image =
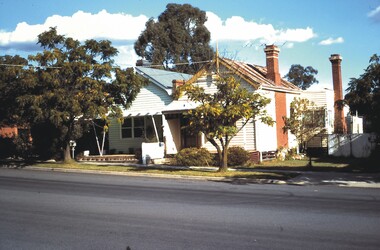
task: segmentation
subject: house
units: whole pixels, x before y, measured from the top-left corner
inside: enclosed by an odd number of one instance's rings
[[[329,59],[332,67],[332,81],[333,89],[306,90],[301,93],[301,98],[305,98],[313,102],[324,114],[323,118],[324,122],[319,133],[315,134],[307,143],[307,147],[310,154],[315,155],[326,155],[363,158],[369,157],[376,147],[376,135],[373,134],[363,133],[363,118],[350,114],[349,107],[342,104],[343,97],[342,80],[341,67],[342,57],[338,54],[332,54]]]
[[[157,141],[165,143],[165,154],[175,154],[184,147],[204,147],[212,151],[216,149],[201,135],[192,135],[182,128],[187,122],[183,114],[187,110],[195,108],[197,104],[190,101],[184,96],[177,100],[172,96],[177,86],[186,83],[197,84],[205,88],[208,93],[215,91],[215,81],[218,73],[228,73],[239,79],[242,87],[261,94],[271,99],[271,103],[267,107],[267,111],[277,123],[272,127],[252,120],[232,139],[230,146],[236,145],[244,147],[246,150],[263,152],[274,151],[282,147],[289,148],[297,145],[295,138],[289,133],[283,133],[284,122],[282,117],[290,114],[290,104],[294,97],[299,97],[302,91],[296,86],[281,78],[279,71],[278,55],[280,50],[276,45],[270,45],[265,47],[266,61],[266,67],[250,64],[216,56],[214,60],[206,64],[200,71],[193,75],[184,74],[145,67],[135,67],[137,73],[149,79],[149,84],[141,90],[130,108],[124,111],[124,120],[122,124],[115,121],[111,123],[109,131],[109,145],[111,150],[117,153],[133,153],[141,147],[141,143],[145,141]]]
[[[302,92],[300,96],[300,98],[307,99],[312,102],[315,106],[317,108],[319,108],[325,111],[325,118],[324,129],[326,133],[330,134],[334,132],[334,93],[332,89],[326,88],[318,88],[320,89],[307,90]]]
[[[16,127],[0,127],[0,137],[5,138],[10,138],[18,135],[18,128]]]
[[[173,79],[185,81],[191,78],[192,75],[151,68],[138,65],[135,69],[136,73],[149,79],[149,84],[141,89],[139,93],[129,109],[123,111],[124,122],[120,123],[116,120],[112,120],[109,129],[109,147],[111,152],[120,153],[128,153],[132,154],[141,148],[142,142],[151,141],[159,141],[165,143],[165,150],[167,154],[175,154],[183,147],[187,147],[186,141],[181,141],[181,124],[179,120],[172,119],[175,115],[175,113],[179,114],[193,107],[191,102],[183,101],[177,101],[173,99],[173,94],[175,90],[173,87]],[[167,112],[165,116],[164,112]]]

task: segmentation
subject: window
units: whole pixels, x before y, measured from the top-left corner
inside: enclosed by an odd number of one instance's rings
[[[321,109],[319,110],[310,110],[305,112],[304,115],[303,120],[304,118],[304,124],[306,128],[312,128],[319,127],[323,128],[325,125],[325,110]]]
[[[125,118],[123,123],[121,127],[121,132],[122,138],[132,138],[132,118]]]
[[[135,117],[134,119],[133,117],[134,124],[132,125],[134,125],[133,129],[134,135],[133,137],[135,138],[142,137],[144,133],[144,117]]]
[[[143,117],[134,117],[132,118],[125,118],[123,123],[121,127],[121,132],[122,138],[138,138],[143,137],[145,128],[145,118]]]

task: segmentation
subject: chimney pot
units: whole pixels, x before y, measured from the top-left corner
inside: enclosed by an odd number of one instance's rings
[[[147,61],[149,60],[142,59],[138,59],[136,62],[136,66],[141,66],[146,67],[151,66],[151,62]]]
[[[338,54],[332,54],[329,59],[332,63],[336,61],[342,61],[343,58]]]
[[[176,93],[178,87],[183,85],[185,84],[185,80],[178,80],[174,79],[173,81],[172,79],[172,85],[173,83],[172,88],[172,92],[173,94]]]

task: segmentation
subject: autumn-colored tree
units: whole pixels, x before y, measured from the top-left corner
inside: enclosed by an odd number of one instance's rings
[[[198,8],[193,7],[189,4],[177,4],[171,3],[166,6],[166,10],[160,14],[157,21],[152,18],[147,21],[145,30],[140,35],[134,45],[135,51],[138,55],[155,65],[161,65],[164,69],[177,71],[191,74],[197,72],[202,65],[199,62],[211,60],[214,54],[210,44],[210,33],[204,24],[207,20],[206,13]]]
[[[303,152],[305,148],[305,143],[309,141],[313,137],[318,134],[325,131],[325,112],[324,108],[318,107],[312,102],[307,99],[295,98],[290,105],[290,117],[283,117],[285,124],[284,129],[283,127],[284,132],[290,131],[296,137],[297,141],[300,146],[301,150],[299,151]]]
[[[77,138],[81,135],[75,126],[83,126],[97,118],[105,118],[110,115],[121,116],[121,110],[120,105],[128,106],[135,97],[146,80],[134,74],[133,69],[121,70],[114,65],[113,57],[119,52],[112,46],[110,41],[104,40],[99,41],[93,40],[88,40],[82,43],[72,38],[57,34],[56,28],[51,28],[47,31],[42,33],[38,37],[38,42],[44,50],[36,55],[29,56],[29,60],[37,67],[28,70],[29,74],[21,82],[22,92],[16,98],[19,105],[20,114],[28,120],[29,124],[49,123],[59,130],[59,143],[57,147],[62,148],[65,161],[71,161],[69,141]]]
[[[218,171],[223,172],[227,170],[227,153],[230,142],[235,135],[249,122],[253,120],[259,120],[264,123],[272,126],[274,122],[265,110],[265,106],[270,103],[270,99],[263,97],[259,93],[251,92],[240,86],[240,81],[231,76],[220,76],[218,81],[215,84],[217,89],[215,93],[205,93],[205,89],[195,84],[185,84],[179,88],[190,100],[200,104],[197,108],[188,111],[186,115],[189,119],[189,129],[195,133],[203,133],[208,141],[216,148],[218,154],[220,166]],[[242,121],[242,125],[236,123],[240,120]]]

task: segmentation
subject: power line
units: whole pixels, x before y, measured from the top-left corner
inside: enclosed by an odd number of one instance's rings
[[[0,66],[13,67],[22,67],[37,68],[54,68],[58,69],[63,67],[47,66],[38,66],[28,65],[24,65],[8,64],[0,64]]]
[[[192,63],[188,62],[180,63],[169,63],[168,65],[178,66],[179,65],[194,64],[198,64],[212,62],[212,60],[208,60],[204,61],[190,62]],[[139,66],[142,67],[148,67],[146,68],[153,67],[160,67],[165,65],[161,64],[157,64],[155,65],[151,64],[147,64],[149,65]]]
[[[21,67],[38,68],[48,68],[59,69],[63,67],[49,66],[41,66],[25,65],[7,64],[0,64],[0,66],[13,67]],[[207,60],[205,61],[190,62],[178,63],[173,63],[167,64],[173,66],[192,64],[199,64],[212,62],[212,60]],[[139,66],[142,67],[148,67],[146,68],[155,67],[160,67],[165,66],[162,64],[152,64],[150,65]],[[115,68],[120,68],[118,67],[112,67]]]

